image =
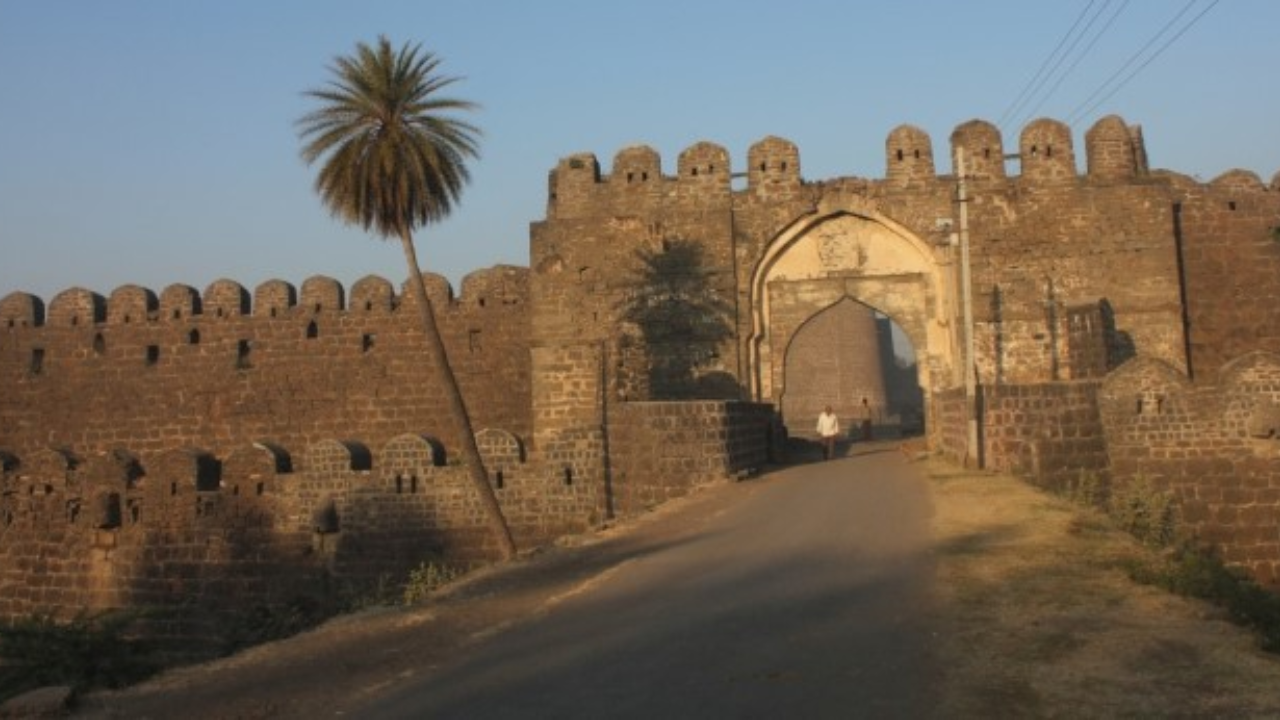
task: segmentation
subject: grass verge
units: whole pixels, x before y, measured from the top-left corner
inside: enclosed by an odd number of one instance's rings
[[[926,466],[934,491],[940,622],[938,652],[945,672],[942,717],[1280,717],[1280,659],[1262,652],[1253,634],[1230,623],[1230,613],[1205,602],[1174,595],[1158,587],[1133,581],[1134,567],[1157,567],[1167,556],[1118,528],[1108,515],[1039,490],[1011,477],[961,470],[931,460]]]

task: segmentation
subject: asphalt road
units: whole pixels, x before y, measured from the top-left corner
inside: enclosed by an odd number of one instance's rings
[[[940,671],[931,654],[933,631],[929,622],[933,568],[928,552],[930,502],[926,483],[896,450],[876,450],[871,446],[848,458],[799,466],[754,480],[688,522],[665,542],[604,570],[547,603],[537,616],[494,634],[441,665],[425,669],[362,707],[344,708],[344,716],[386,718],[862,718],[929,716]]]

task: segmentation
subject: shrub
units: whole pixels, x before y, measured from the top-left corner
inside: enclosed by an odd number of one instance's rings
[[[1152,547],[1164,547],[1170,545],[1177,536],[1178,522],[1177,505],[1172,493],[1156,489],[1149,480],[1140,476],[1113,489],[1107,510],[1118,525],[1145,544]]]
[[[258,604],[243,610],[238,610],[226,617],[221,632],[223,651],[229,653],[244,648],[289,637],[318,625],[336,613],[334,604],[321,597],[299,594],[283,602]]]
[[[116,612],[80,616],[64,624],[46,616],[36,616],[0,626],[0,699],[9,698],[32,689],[52,685],[69,685],[77,691],[102,687],[121,687],[141,680],[160,669],[152,648],[128,633],[139,613]]]
[[[1257,584],[1241,569],[1228,566],[1213,552],[1188,541],[1179,544],[1157,562],[1133,567],[1130,574],[1137,581],[1158,586],[1177,594],[1207,600],[1225,609],[1234,623],[1251,628],[1257,632],[1262,649],[1274,653],[1280,653],[1280,597]]]
[[[405,605],[410,605],[418,603],[425,599],[428,595],[465,574],[466,570],[456,565],[452,565],[436,560],[427,560],[411,571],[402,591],[402,600]]]
[[[1074,481],[1067,481],[1062,489],[1061,494],[1070,500],[1079,504],[1091,507],[1097,507],[1102,506],[1106,498],[1106,490],[1105,485],[1098,474],[1082,468]]]

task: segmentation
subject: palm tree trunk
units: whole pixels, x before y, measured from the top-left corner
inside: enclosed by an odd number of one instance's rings
[[[504,559],[511,559],[516,553],[516,545],[482,462],[472,426],[460,389],[448,359],[446,348],[441,337],[418,263],[411,232],[402,230],[400,238],[410,274],[410,286],[415,297],[426,342],[429,359],[436,370],[446,395],[449,411],[462,447],[462,455],[470,479],[482,503],[490,531],[497,542]]]

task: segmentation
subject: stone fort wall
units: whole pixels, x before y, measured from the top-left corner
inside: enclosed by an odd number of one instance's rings
[[[165,615],[156,635],[193,639],[215,631],[229,614],[309,596],[319,597],[345,587],[355,590],[402,578],[426,556],[462,561],[492,558],[497,551],[484,527],[483,511],[463,467],[447,464],[444,446],[434,437],[401,434],[375,449],[353,440],[325,440],[299,450],[267,442],[241,446],[221,456],[188,449],[136,454],[124,449],[81,454],[45,448],[23,456],[0,454],[0,620],[40,613],[66,618],[80,611],[133,607],[187,609],[174,616]],[[514,434],[484,429],[477,438],[497,494],[519,543],[529,547],[584,528],[600,506],[597,488],[538,475]]]
[[[1081,173],[1068,127],[1049,119],[1033,122],[1017,138],[1018,174],[1011,174],[1000,132],[982,120],[960,125],[951,136],[952,173],[938,172],[929,135],[907,125],[886,138],[884,177],[805,181],[796,145],[772,136],[752,146],[740,171],[720,146],[700,142],[680,153],[671,176],[650,147],[624,148],[606,174],[592,154],[569,156],[551,170],[546,218],[531,227],[531,268],[497,268],[470,275],[456,299],[442,278],[428,278],[443,333],[475,422],[487,439],[487,468],[521,543],[541,541],[760,465],[760,447],[777,443],[769,412],[742,399],[778,404],[782,396],[750,397],[751,276],[773,239],[829,206],[866,207],[929,243],[937,265],[954,269],[954,252],[937,221],[954,216],[957,156],[964,154],[968,189],[984,457],[993,466],[1052,482],[1099,467],[1114,481],[1140,469],[1179,489],[1198,529],[1266,578],[1277,509],[1261,498],[1276,472],[1256,454],[1255,420],[1201,413],[1200,398],[1271,393],[1264,379],[1237,380],[1237,358],[1256,350],[1280,352],[1274,296],[1280,295],[1280,248],[1269,231],[1280,224],[1280,182],[1234,171],[1207,183],[1149,167],[1139,128],[1106,117],[1087,132]],[[250,292],[231,281],[216,282],[202,293],[178,284],[159,293],[128,285],[104,297],[74,288],[48,302],[18,292],[0,300],[0,457],[5,472],[0,550],[0,614],[157,601],[189,596],[263,598],[323,574],[355,577],[397,568],[422,546],[469,558],[489,553],[476,511],[446,457],[456,441],[421,357],[411,299],[378,277],[345,288],[328,278],[311,278],[300,289],[272,280]],[[854,268],[839,276],[769,288],[797,325],[846,297],[918,329],[926,322],[905,302],[906,278],[868,278]],[[963,394],[941,348],[920,365],[931,386],[929,429],[935,447],[963,456]],[[763,340],[765,356],[811,368],[838,347],[784,331]],[[1149,377],[1189,415],[1130,416],[1133,383]],[[1209,474],[1180,470],[1187,443]]]
[[[201,294],[181,284],[168,287],[160,295],[135,285],[118,288],[107,298],[83,289],[69,289],[48,302],[18,292],[0,299],[0,448],[20,454],[51,447],[91,452],[123,447],[147,454],[186,446],[218,454],[264,439],[290,447],[305,447],[322,439],[354,437],[376,446],[410,429],[426,432],[455,447],[454,429],[445,421],[444,401],[420,355],[421,340],[411,294],[400,294],[383,278],[369,277],[356,283],[349,294],[332,278],[312,277],[300,289],[277,279],[260,284],[252,294],[232,281],[217,281]],[[443,278],[428,276],[434,307],[475,426],[507,430],[527,444],[531,435],[527,269],[499,267],[469,274],[457,299]]]

